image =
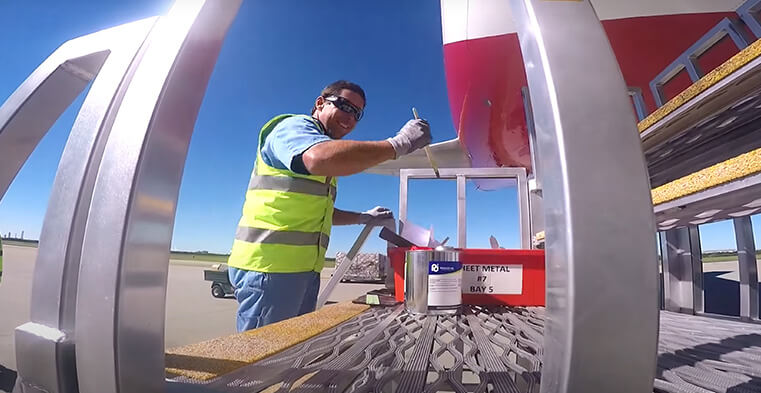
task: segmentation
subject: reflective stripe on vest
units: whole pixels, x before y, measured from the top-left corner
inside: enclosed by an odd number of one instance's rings
[[[331,184],[327,184],[320,182],[308,179],[285,176],[263,176],[254,174],[251,178],[248,188],[250,190],[258,189],[300,193],[319,196],[330,196],[333,201],[335,201],[336,195],[336,187]]]
[[[336,194],[336,179],[330,177],[298,174],[285,169],[280,169],[267,165],[262,158],[261,150],[267,137],[281,121],[295,115],[281,115],[270,120],[260,131],[256,162],[248,187],[242,216],[237,229],[228,265],[239,269],[272,273],[320,271],[324,263],[332,223],[333,205]],[[305,116],[323,132],[322,126],[310,117]]]
[[[235,239],[252,243],[286,244],[289,245],[302,246],[319,244],[322,248],[327,248],[329,244],[329,236],[319,232],[279,231],[250,227],[238,226]]]

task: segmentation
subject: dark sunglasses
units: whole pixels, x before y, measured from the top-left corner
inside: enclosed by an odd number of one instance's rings
[[[329,96],[324,99],[330,102],[339,109],[344,112],[348,113],[354,117],[358,121],[362,118],[363,114],[363,110],[358,108],[354,105],[348,100],[342,97],[338,96]]]

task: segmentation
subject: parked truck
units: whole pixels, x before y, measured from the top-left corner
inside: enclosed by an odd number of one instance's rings
[[[204,270],[204,280],[212,282],[211,287],[211,293],[214,298],[223,298],[234,293],[234,288],[229,280],[227,264],[222,263],[222,264],[217,265],[212,269]]]

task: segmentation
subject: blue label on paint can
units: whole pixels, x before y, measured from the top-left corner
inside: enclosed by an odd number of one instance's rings
[[[429,261],[428,278],[428,304],[429,310],[436,309],[455,309],[460,306],[462,293],[461,287],[462,279],[462,264],[458,261],[434,261]]]
[[[457,261],[430,261],[429,266],[429,275],[437,275],[454,273],[459,271],[463,268],[461,262]]]

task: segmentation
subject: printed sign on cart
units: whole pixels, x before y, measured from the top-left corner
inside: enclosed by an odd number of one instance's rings
[[[463,272],[462,279],[462,290],[464,294],[497,294],[518,295],[522,294],[523,266],[519,264],[504,265],[492,264],[464,264],[462,267]]]

